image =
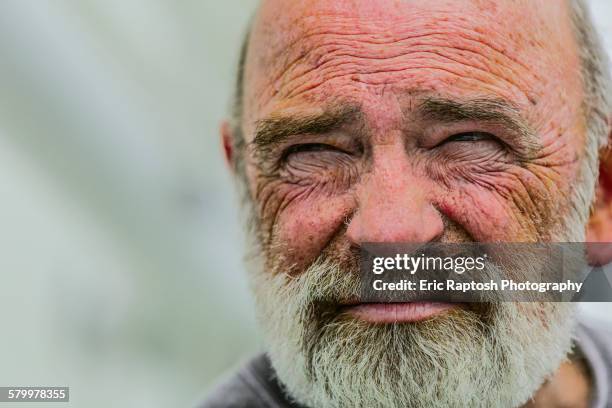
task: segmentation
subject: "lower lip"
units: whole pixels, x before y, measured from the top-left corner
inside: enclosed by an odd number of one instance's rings
[[[461,305],[457,303],[425,302],[412,302],[408,303],[365,303],[352,306],[348,306],[343,309],[345,313],[357,319],[372,323],[416,322],[426,320],[459,307]]]

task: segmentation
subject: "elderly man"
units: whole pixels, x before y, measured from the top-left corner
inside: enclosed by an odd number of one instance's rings
[[[266,0],[259,6],[242,53],[233,120],[221,126],[225,154],[241,186],[248,211],[250,235],[249,273],[267,351],[214,391],[203,407],[612,407],[612,336],[576,321],[573,303],[482,302],[479,307],[422,301],[387,304],[355,302],[359,249],[363,243],[572,242],[612,241],[612,184],[603,151],[609,140],[612,109],[609,69],[583,1],[381,0]],[[609,261],[609,254],[600,251],[590,255]]]

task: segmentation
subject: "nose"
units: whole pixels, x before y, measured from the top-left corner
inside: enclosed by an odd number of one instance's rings
[[[349,240],[356,244],[369,242],[408,243],[424,243],[434,241],[444,233],[444,225],[442,217],[430,201],[428,181],[422,176],[417,175],[402,151],[400,154],[387,154],[386,157],[375,160],[372,171],[367,174],[356,189],[357,201],[357,209],[348,224],[346,234]]]

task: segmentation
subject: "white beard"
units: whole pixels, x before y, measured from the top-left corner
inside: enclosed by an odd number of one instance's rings
[[[569,303],[497,303],[491,307],[491,315],[484,320],[478,313],[470,310],[453,311],[428,321],[406,324],[375,325],[336,315],[321,319],[316,319],[316,300],[329,293],[355,293],[354,279],[345,279],[346,272],[331,263],[317,262],[297,277],[289,277],[283,273],[255,272],[251,274],[259,321],[264,333],[272,363],[289,396],[305,406],[316,408],[339,407],[373,408],[380,407],[516,407],[526,402],[564,359],[571,348],[574,323],[574,305]]]

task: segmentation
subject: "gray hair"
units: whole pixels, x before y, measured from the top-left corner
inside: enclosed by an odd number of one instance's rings
[[[584,94],[584,111],[589,132],[589,136],[596,145],[598,150],[608,145],[609,116],[612,111],[612,81],[608,56],[605,50],[592,20],[588,5],[586,0],[569,0],[572,23],[579,49],[579,56],[581,63],[581,72]]]
[[[581,65],[580,75],[583,87],[584,98],[582,102],[582,109],[585,116],[587,140],[579,176],[579,182],[572,194],[571,202],[572,208],[573,222],[567,223],[566,228],[573,231],[574,236],[581,236],[583,232],[583,227],[588,220],[589,211],[594,204],[595,190],[599,173],[599,155],[602,150],[609,147],[610,115],[612,111],[612,81],[608,56],[595,27],[586,0],[568,0],[571,21],[578,46]]]

